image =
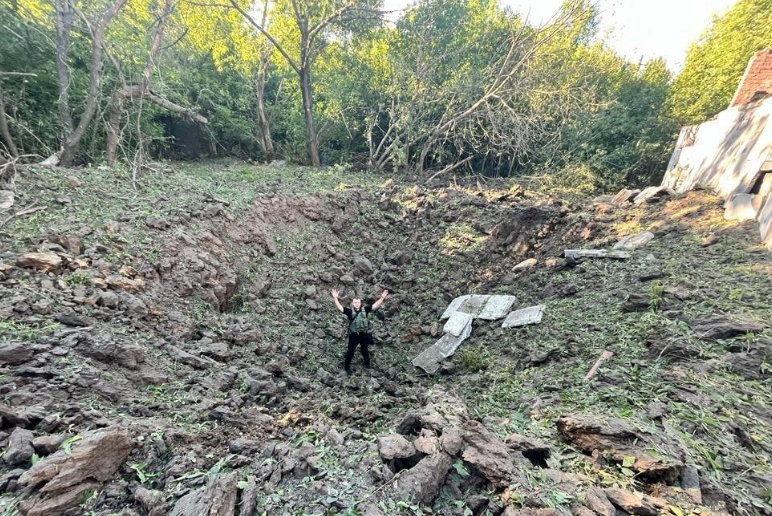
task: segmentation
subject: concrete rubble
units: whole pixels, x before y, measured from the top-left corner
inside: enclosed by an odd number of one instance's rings
[[[655,236],[653,233],[646,231],[637,234],[625,236],[616,243],[613,247],[614,250],[634,250],[645,245],[652,240]]]
[[[628,259],[632,256],[629,252],[620,250],[612,250],[584,249],[567,249],[563,251],[565,259],[579,260],[585,258],[598,258],[621,259]]]
[[[502,328],[508,328],[517,327],[534,324],[539,324],[541,321],[544,313],[545,307],[544,305],[537,305],[509,313],[502,324]]]
[[[438,371],[443,360],[453,355],[462,342],[471,335],[472,323],[473,319],[494,320],[504,318],[516,301],[515,296],[499,295],[464,295],[453,299],[440,318],[447,320],[443,329],[444,335],[435,343],[413,359],[412,364],[430,374],[434,374]]]

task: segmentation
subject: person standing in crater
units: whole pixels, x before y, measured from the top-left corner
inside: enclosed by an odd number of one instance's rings
[[[384,290],[381,294],[378,300],[371,305],[363,305],[362,298],[356,298],[352,299],[351,306],[344,308],[339,299],[339,293],[337,289],[332,289],[331,293],[335,304],[338,310],[342,313],[347,316],[349,322],[348,327],[348,345],[344,361],[344,370],[348,375],[352,375],[351,366],[351,362],[355,353],[357,346],[360,346],[360,351],[362,355],[365,369],[370,369],[370,358],[369,347],[373,342],[371,312],[378,310],[388,295],[388,290]]]

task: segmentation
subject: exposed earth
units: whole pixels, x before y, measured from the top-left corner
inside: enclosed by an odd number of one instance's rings
[[[772,514],[772,255],[758,244],[756,224],[724,221],[721,200],[705,191],[658,198],[642,205],[587,197],[550,187],[538,178],[489,180],[440,178],[428,186],[335,168],[320,170],[225,161],[159,164],[134,187],[123,172],[101,168],[70,170],[29,167],[19,173],[16,206],[0,216],[0,439],[0,515],[112,515],[540,515]],[[411,360],[441,336],[440,315],[454,297],[468,293],[516,295],[516,308],[545,304],[541,324],[502,330],[500,321],[476,321],[471,335],[433,377],[413,367]],[[357,355],[352,377],[342,373],[346,320],[335,310],[329,291],[338,287],[345,303],[356,294],[374,299],[383,288],[390,291],[375,329],[374,369],[364,370]],[[645,230],[655,236],[626,259],[564,260],[563,249],[610,249],[619,239]],[[605,350],[613,352],[589,381],[582,379]]]

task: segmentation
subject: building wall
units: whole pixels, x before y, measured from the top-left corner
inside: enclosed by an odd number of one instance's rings
[[[740,106],[767,96],[772,95],[772,48],[757,52],[751,59],[748,64],[744,75],[730,104],[730,107]]]
[[[723,198],[730,202],[735,194],[751,194],[762,180],[772,155],[772,95],[752,104],[731,107],[719,113],[715,119],[693,126],[683,127],[662,184],[680,193],[697,187],[710,188]],[[754,205],[759,206],[757,215],[760,225],[760,237],[772,250],[772,192],[760,191]]]

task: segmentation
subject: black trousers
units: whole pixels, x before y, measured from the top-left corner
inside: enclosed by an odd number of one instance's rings
[[[345,358],[344,365],[345,369],[349,369],[357,347],[359,344],[365,368],[370,368],[370,360],[369,345],[373,343],[373,338],[371,334],[367,333],[349,333],[348,346]]]

